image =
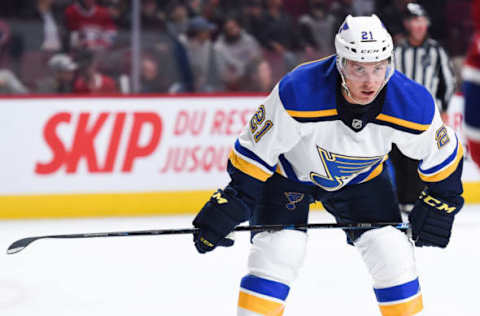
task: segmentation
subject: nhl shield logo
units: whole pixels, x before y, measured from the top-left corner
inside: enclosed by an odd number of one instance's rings
[[[363,125],[363,124],[362,120],[357,119],[353,119],[352,122],[352,127],[355,129],[361,129]]]
[[[303,200],[304,196],[304,194],[303,193],[293,192],[284,192],[285,195],[288,201],[288,202],[285,206],[288,210],[292,210],[296,209],[296,203],[298,203]]]

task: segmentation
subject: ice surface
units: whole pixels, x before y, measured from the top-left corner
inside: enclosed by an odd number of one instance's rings
[[[235,315],[239,281],[246,272],[246,259],[249,247],[249,233],[237,233],[235,247],[221,248],[207,255],[196,254],[189,235],[62,240],[38,240],[17,255],[5,255],[8,245],[18,239],[34,235],[190,227],[192,216],[175,217],[123,218],[68,220],[5,221],[0,224],[0,316],[124,316],[139,315],[220,316]],[[300,276],[292,288],[285,315],[379,315],[368,274],[355,249],[346,245],[344,234],[338,230],[311,230],[306,260]],[[448,249],[419,248],[416,252],[425,307],[425,316],[478,316],[478,290],[480,282],[480,206],[468,205],[457,217],[452,239]],[[326,212],[312,212],[310,222],[329,222],[333,220]]]

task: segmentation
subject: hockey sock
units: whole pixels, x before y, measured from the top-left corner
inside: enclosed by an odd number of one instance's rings
[[[242,279],[238,303],[238,316],[256,316],[260,315],[271,316],[282,316],[285,308],[285,299],[287,298],[290,288],[285,284],[252,275],[247,275]]]
[[[382,316],[411,316],[418,315],[423,309],[423,303],[418,279],[399,285],[391,287],[379,289],[374,289]]]

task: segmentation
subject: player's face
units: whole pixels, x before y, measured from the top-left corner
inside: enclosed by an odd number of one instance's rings
[[[382,86],[385,80],[388,65],[388,61],[385,60],[380,62],[370,62],[364,63],[347,60],[347,61],[344,67],[344,71],[345,81],[348,88],[353,99],[361,102],[364,104],[370,103],[376,96],[378,91]]]

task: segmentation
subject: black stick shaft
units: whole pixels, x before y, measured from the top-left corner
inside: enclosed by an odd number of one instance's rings
[[[53,239],[64,239],[87,238],[112,237],[145,236],[162,235],[191,234],[197,232],[199,228],[187,228],[183,229],[171,229],[151,230],[127,231],[91,233],[52,235],[29,237],[18,240],[11,244],[7,250],[7,254],[13,254],[21,251],[31,243],[37,240],[50,238]],[[269,231],[273,231],[285,229],[333,229],[358,230],[376,228],[380,228],[386,226],[393,226],[399,229],[408,230],[408,223],[331,223],[314,223],[310,224],[282,225],[265,225],[237,226],[233,231],[249,231],[254,232]]]

